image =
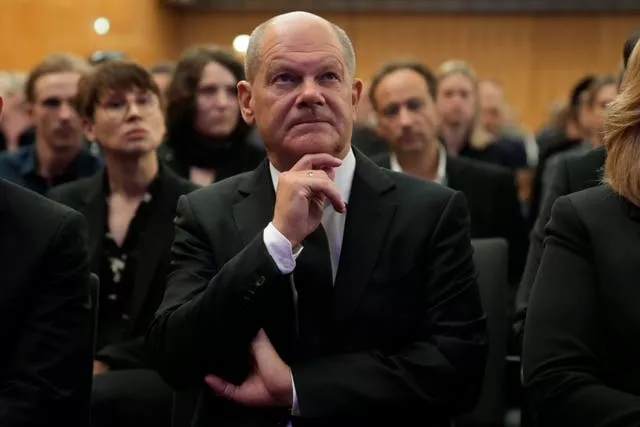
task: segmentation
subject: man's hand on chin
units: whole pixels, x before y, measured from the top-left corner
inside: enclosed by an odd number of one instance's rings
[[[293,388],[290,368],[280,358],[264,331],[260,330],[251,345],[254,369],[241,385],[235,385],[213,375],[206,376],[205,381],[216,394],[246,406],[257,407],[293,407]]]

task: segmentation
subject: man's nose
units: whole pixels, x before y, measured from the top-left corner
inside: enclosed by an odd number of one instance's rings
[[[321,89],[315,80],[307,79],[302,83],[301,88],[301,92],[298,98],[297,105],[302,106],[323,105],[325,103],[325,99],[322,93]]]

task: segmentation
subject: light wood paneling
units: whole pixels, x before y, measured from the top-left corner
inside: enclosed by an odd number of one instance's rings
[[[504,85],[510,102],[526,125],[534,129],[545,120],[549,104],[556,98],[565,98],[572,84],[583,75],[589,73],[617,73],[621,60],[622,44],[631,31],[640,25],[640,14],[570,15],[487,15],[380,14],[360,13],[356,14],[330,14],[324,15],[343,27],[350,35],[357,51],[358,75],[367,80],[383,62],[395,57],[412,57],[422,61],[434,69],[444,60],[455,58],[468,60],[475,68],[480,78],[494,78]],[[269,17],[267,13],[206,13],[184,12],[180,14],[177,37],[181,46],[197,43],[210,42],[229,46],[236,34],[250,32],[253,27]]]
[[[126,52],[129,56],[146,64],[161,58],[171,58],[180,47],[175,44],[175,11],[161,6],[158,0],[0,0],[0,14],[2,21],[0,28],[0,69],[11,70],[27,70],[40,60],[46,54],[58,51],[65,51],[87,58],[95,50],[117,50]],[[110,32],[104,36],[97,35],[93,29],[93,21],[100,16],[108,17],[111,24]]]
[[[560,15],[482,15],[344,13],[325,15],[349,32],[356,48],[359,76],[366,81],[383,62],[397,56],[409,56],[420,60],[435,69],[444,60],[454,58],[465,59],[472,63],[481,78],[495,78],[505,86],[510,102],[529,127],[537,127],[544,119],[550,102],[559,97],[565,97],[573,82],[586,73],[616,73],[620,65],[622,44],[630,32],[640,25],[640,14]],[[0,14],[3,18],[0,28],[0,69],[28,69],[44,55],[54,51],[68,51],[84,56],[101,49],[126,51],[129,57],[147,65],[156,60],[177,58],[183,49],[195,43],[214,43],[229,47],[237,34],[250,32],[256,25],[269,17],[267,13],[209,12],[168,9],[155,0],[0,0]],[[106,15],[111,21],[111,32],[105,36],[97,36],[92,29],[93,19]]]

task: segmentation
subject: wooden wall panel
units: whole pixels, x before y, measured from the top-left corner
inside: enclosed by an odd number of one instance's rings
[[[385,60],[400,56],[415,57],[435,69],[442,61],[452,58],[466,59],[472,63],[481,78],[495,78],[505,86],[510,101],[525,123],[533,129],[545,119],[549,103],[559,97],[565,97],[572,83],[583,74],[593,72],[618,72],[622,43],[633,29],[640,26],[640,14],[559,15],[523,14],[518,15],[334,13],[324,15],[343,27],[351,36],[357,51],[358,75],[366,81]],[[26,70],[47,53],[64,50],[85,56],[96,50],[121,50],[145,65],[157,60],[177,58],[183,49],[195,43],[215,43],[229,47],[237,34],[250,32],[256,25],[269,17],[268,13],[217,12],[191,11],[163,7],[158,0],[0,0],[0,14],[3,18],[0,28],[0,69]],[[102,38],[93,32],[92,24],[97,16],[107,16],[111,21],[111,32]]]
[[[390,58],[411,56],[422,61],[434,69],[444,60],[454,58],[465,59],[472,63],[480,78],[495,78],[505,86],[509,100],[525,124],[531,128],[536,128],[545,120],[550,103],[557,98],[565,98],[572,84],[583,75],[589,73],[617,73],[621,62],[622,44],[632,30],[640,26],[640,14],[557,15],[531,14],[506,15],[448,14],[424,14],[335,13],[323,15],[341,25],[349,33],[356,48],[359,77],[369,79],[377,67]],[[250,32],[253,27],[268,17],[269,13],[211,12],[184,11],[180,13],[177,37],[181,46],[187,46],[193,43],[211,42],[228,46],[237,34]]]
[[[0,30],[0,69],[17,70],[27,70],[46,54],[57,51],[68,51],[86,58],[95,50],[120,50],[145,64],[158,59],[172,57],[179,48],[174,42],[176,16],[174,10],[163,6],[156,0],[0,0],[0,15],[2,19]],[[110,32],[104,36],[97,35],[93,29],[93,21],[99,16],[105,16],[110,20],[111,26]]]

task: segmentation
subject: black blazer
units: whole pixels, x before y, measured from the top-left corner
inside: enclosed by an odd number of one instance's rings
[[[447,186],[464,194],[469,208],[471,223],[470,234],[472,238],[484,238],[501,237],[507,240],[509,247],[509,274],[511,281],[514,285],[511,302],[515,291],[515,286],[520,278],[524,265],[528,244],[526,224],[521,212],[520,206],[517,196],[513,174],[505,168],[477,160],[460,157],[456,158],[447,156],[446,164]],[[390,169],[390,158],[389,153],[372,158],[376,163],[385,168]]]
[[[41,427],[53,425],[84,427],[89,423],[89,399],[91,387],[92,365],[91,317],[86,223],[80,214],[32,192],[0,179],[0,425],[4,427]]]
[[[180,198],[172,267],[162,308],[146,336],[156,366],[169,384],[177,388],[196,387],[202,389],[194,426],[269,426],[284,422],[288,411],[248,409],[220,400],[203,384],[203,376],[211,372],[240,383],[250,369],[246,363],[248,344],[260,328],[264,328],[281,357],[291,365],[302,416],[320,426],[361,425],[382,420],[401,420],[402,425],[446,426],[451,417],[472,409],[478,400],[485,364],[486,343],[485,318],[480,303],[470,242],[468,214],[463,196],[446,188],[379,168],[356,149],[356,163],[338,272],[335,282],[332,342],[326,345],[326,354],[304,363],[293,357],[293,304],[288,275],[281,275],[267,251],[261,234],[273,216],[275,196],[267,161],[251,172],[218,183]]]
[[[523,331],[529,297],[536,277],[543,251],[543,241],[545,234],[545,227],[551,215],[552,206],[559,197],[586,189],[600,184],[602,179],[602,169],[605,163],[606,151],[604,147],[598,147],[582,155],[562,159],[558,165],[557,173],[553,180],[547,197],[542,206],[540,214],[536,220],[530,236],[530,245],[524,272],[516,298],[517,317],[515,326],[517,335],[521,338]]]
[[[147,364],[143,337],[162,299],[166,283],[166,275],[170,260],[170,249],[174,234],[173,222],[179,197],[197,188],[195,184],[180,178],[168,170],[163,170],[160,176],[159,189],[158,193],[160,198],[139,243],[140,258],[137,264],[135,275],[135,285],[132,296],[130,318],[133,326],[131,330],[131,341],[106,346],[97,350],[96,359],[106,362],[112,369],[143,367]],[[91,259],[91,271],[97,274],[101,273],[102,249],[105,226],[105,200],[103,188],[104,171],[93,176],[56,187],[49,194],[50,198],[73,208],[84,215],[89,226],[89,251]]]
[[[607,184],[559,198],[555,203],[548,226],[544,252],[531,296],[524,340],[523,362],[524,386],[539,426],[619,427],[640,425],[640,342],[640,311],[637,306],[640,299],[640,208],[617,195]]]

